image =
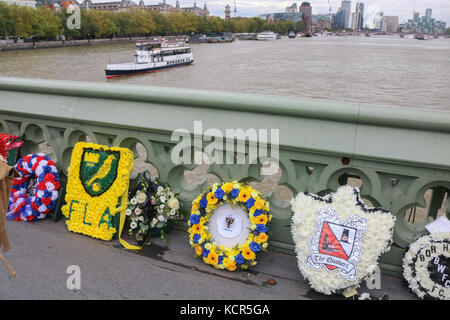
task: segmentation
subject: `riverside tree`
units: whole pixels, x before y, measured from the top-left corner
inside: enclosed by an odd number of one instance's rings
[[[164,36],[169,35],[177,35],[194,33],[211,34],[222,32],[247,33],[257,33],[265,30],[269,30],[282,34],[286,34],[291,30],[300,30],[302,26],[297,23],[295,24],[290,21],[277,21],[271,23],[256,17],[250,18],[238,17],[227,21],[215,16],[205,17],[186,12],[163,15],[152,10],[143,10],[139,8],[133,8],[129,10],[117,12],[100,10],[86,10],[81,7],[81,29],[68,29],[66,23],[70,16],[64,8],[56,12],[43,6],[32,8],[14,5],[10,5],[0,2],[0,38],[32,38],[46,40],[53,40],[62,35],[68,40],[122,37],[148,37],[154,35]]]

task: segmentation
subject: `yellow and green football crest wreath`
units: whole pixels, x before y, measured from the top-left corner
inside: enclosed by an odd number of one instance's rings
[[[111,240],[117,231],[118,222],[117,218],[124,219],[128,199],[129,178],[134,165],[134,159],[133,152],[127,148],[111,147],[83,142],[78,142],[74,148],[68,174],[68,180],[65,199],[66,203],[61,210],[67,219],[66,223],[69,230],[103,240]],[[123,220],[119,224],[123,226]]]
[[[269,202],[263,199],[260,192],[252,188],[250,185],[234,181],[220,184],[216,183],[201,194],[193,201],[191,215],[188,223],[189,225],[190,243],[194,249],[197,257],[202,257],[204,262],[213,266],[218,269],[225,269],[229,271],[234,271],[237,269],[246,269],[250,266],[256,265],[256,254],[262,250],[266,250],[268,243],[268,225],[272,218],[270,211]],[[246,241],[233,247],[225,247],[217,243],[211,236],[209,228],[209,222],[212,215],[217,208],[224,204],[228,204],[233,208],[240,207],[247,213],[250,221],[249,235]]]

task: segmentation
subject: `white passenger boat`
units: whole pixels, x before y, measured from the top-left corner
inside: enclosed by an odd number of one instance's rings
[[[136,43],[137,50],[135,56],[135,61],[126,63],[114,64],[108,64],[105,70],[106,78],[110,78],[137,74],[154,72],[165,69],[190,64],[194,61],[193,56],[192,48],[185,46],[183,42],[170,43],[163,41],[154,41],[152,42],[140,42]]]
[[[277,35],[273,32],[269,31],[263,31],[257,35],[257,39],[260,40],[275,40],[277,39]]]

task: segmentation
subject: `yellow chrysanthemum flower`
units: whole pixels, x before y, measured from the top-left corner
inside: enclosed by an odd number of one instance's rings
[[[255,200],[255,202],[253,207],[258,210],[262,210],[264,208],[265,202],[263,199],[259,198]]]
[[[245,191],[241,190],[238,196],[239,201],[242,202],[246,202],[251,196],[251,194],[247,191]]]
[[[195,245],[195,251],[198,256],[201,256],[203,251],[202,247],[197,245],[196,247]]]
[[[208,205],[213,205],[217,204],[218,200],[215,196],[213,192],[211,192],[207,194],[207,197]]]
[[[202,233],[203,231],[203,226],[200,224],[196,224],[191,227],[191,232],[195,234],[196,233]]]
[[[224,183],[221,188],[222,188],[223,191],[227,193],[230,193],[231,192],[233,188],[233,184],[231,183]]]
[[[260,243],[262,243],[267,242],[268,238],[267,234],[265,233],[260,233],[257,238],[259,239]]]
[[[243,257],[247,260],[253,260],[255,258],[255,254],[248,246],[244,246],[246,247],[243,247],[242,252]]]
[[[266,224],[268,220],[267,216],[264,214],[262,214],[256,217],[256,224]]]
[[[229,271],[235,271],[237,269],[236,262],[231,262],[226,265],[226,269]]]
[[[218,264],[218,255],[213,251],[212,251],[208,254],[208,258],[207,258],[209,263],[215,266]]]

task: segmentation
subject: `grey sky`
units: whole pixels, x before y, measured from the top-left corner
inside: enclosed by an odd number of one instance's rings
[[[377,10],[383,11],[385,15],[398,15],[400,22],[412,18],[414,0],[365,0],[365,15],[367,19],[371,13]],[[280,12],[284,12],[284,8],[296,2],[299,7],[302,1],[268,0],[236,0],[237,11],[240,16],[250,17],[265,13]],[[421,15],[425,15],[425,8],[433,8],[433,18],[445,21],[450,25],[450,0],[415,0],[416,11],[420,11]],[[223,17],[225,4],[229,4],[233,9],[235,0],[179,0],[181,6],[192,6],[195,1],[197,5],[203,7],[205,1],[212,15]],[[321,13],[325,14],[329,12],[328,0],[311,0],[310,3],[313,9],[313,14]],[[330,0],[332,12],[336,12],[340,5],[342,0]],[[146,3],[151,3],[155,4],[163,0],[145,0]],[[356,11],[355,10],[357,0],[352,0],[352,11]],[[174,4],[176,0],[166,0],[167,3]]]

